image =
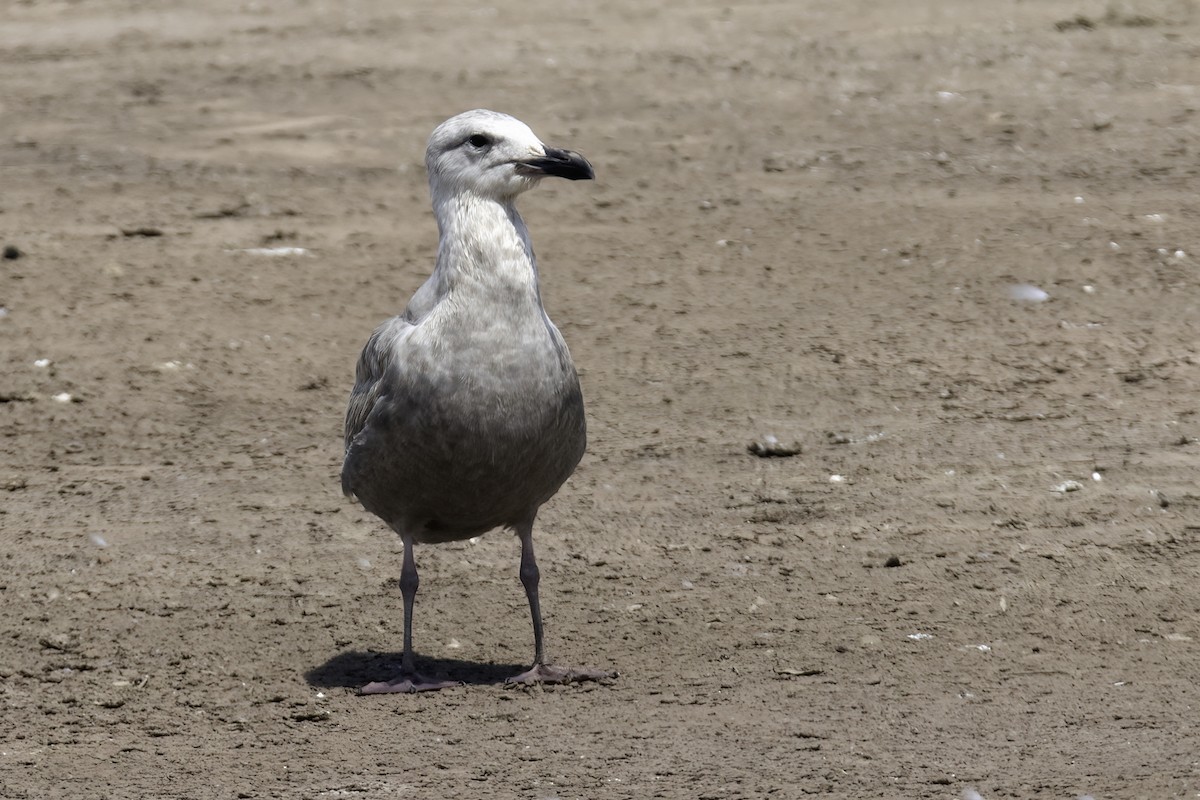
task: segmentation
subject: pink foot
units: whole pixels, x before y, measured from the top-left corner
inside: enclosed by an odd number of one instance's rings
[[[360,688],[360,694],[407,693],[438,690],[451,687],[460,686],[461,682],[436,680],[428,678],[417,673],[403,673],[390,681],[372,682]]]
[[[532,668],[518,675],[505,679],[505,685],[518,684],[528,685],[541,684],[556,684],[587,681],[595,681],[616,678],[617,672],[575,667],[564,667],[541,664],[535,664]]]

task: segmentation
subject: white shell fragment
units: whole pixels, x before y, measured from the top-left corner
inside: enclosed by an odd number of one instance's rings
[[[252,255],[257,255],[274,257],[285,256],[302,256],[309,255],[310,251],[305,248],[287,246],[289,247],[270,247],[248,248],[230,251]]]
[[[52,361],[47,358],[39,358],[34,361],[33,365],[38,368],[47,368],[51,365]]]
[[[920,632],[909,634],[908,633],[907,638],[917,641],[927,640],[933,638],[932,634]]]
[[[160,372],[174,372],[185,369],[188,370],[195,370],[195,365],[190,362],[182,362],[178,360],[171,360],[163,362],[157,362],[153,364],[153,369]]]
[[[1051,491],[1063,494],[1080,490],[1084,487],[1080,482],[1073,480],[1068,480],[1053,487]]]
[[[1017,284],[1009,287],[1008,291],[1010,298],[1017,301],[1032,302],[1043,302],[1049,299],[1049,294],[1040,288],[1030,284]]]
[[[51,399],[57,402],[62,403],[69,403],[73,400],[72,395],[66,392],[60,392],[60,393],[53,395]]]

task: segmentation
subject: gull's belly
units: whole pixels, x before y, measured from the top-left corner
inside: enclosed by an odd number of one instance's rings
[[[583,404],[576,375],[565,350],[551,343],[542,353],[493,351],[484,362],[477,357],[433,358],[420,366],[410,363],[402,386],[381,402],[372,417],[358,462],[368,473],[354,479],[356,493],[367,508],[392,523],[413,531],[417,541],[441,541],[463,538],[531,517],[571,474],[585,451],[586,437]],[[460,354],[471,350],[450,350]]]

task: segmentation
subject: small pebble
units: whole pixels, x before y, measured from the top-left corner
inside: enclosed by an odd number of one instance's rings
[[[21,258],[24,254],[19,248],[13,245],[6,245],[3,249],[3,258],[7,260],[15,260]]]
[[[760,457],[790,457],[798,454],[802,451],[799,443],[782,443],[776,436],[768,435],[761,440],[750,443],[747,447],[750,453]]]
[[[898,567],[902,565],[901,559],[897,556],[893,555],[887,559],[884,565],[885,567],[890,568]]]

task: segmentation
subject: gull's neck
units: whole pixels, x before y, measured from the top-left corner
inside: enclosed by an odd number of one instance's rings
[[[540,304],[535,260],[527,229],[512,200],[500,201],[467,192],[461,192],[434,198],[434,208],[439,230],[439,245],[435,273],[443,290],[458,293],[504,294],[509,302],[524,299]]]

